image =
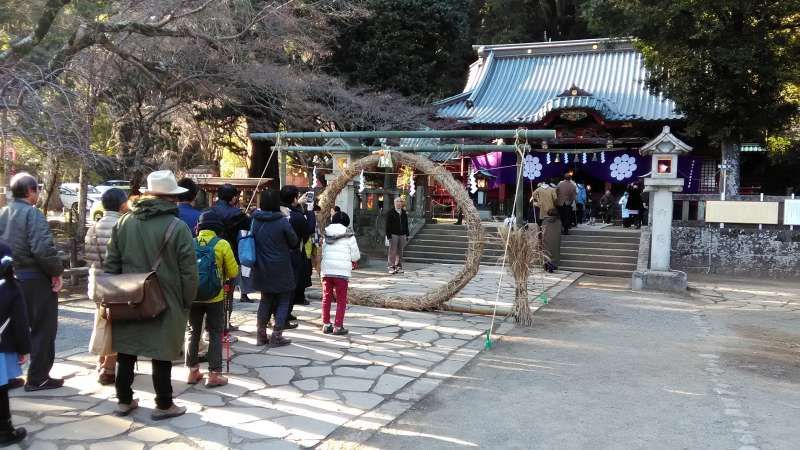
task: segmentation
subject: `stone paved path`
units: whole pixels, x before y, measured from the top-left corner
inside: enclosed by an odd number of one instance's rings
[[[77,449],[134,449],[233,448],[250,449],[314,447],[340,426],[354,431],[375,429],[387,424],[436,387],[442,380],[452,376],[479,352],[483,345],[483,334],[489,326],[489,317],[450,312],[422,313],[359,307],[349,307],[346,324],[352,333],[345,337],[331,337],[320,332],[319,308],[299,307],[295,310],[302,322],[300,327],[285,334],[293,340],[293,345],[276,349],[255,346],[255,305],[237,305],[241,326],[239,341],[233,345],[230,384],[222,388],[210,389],[185,384],[186,370],[180,363],[173,370],[173,387],[177,403],[188,407],[189,413],[182,417],[162,422],[152,422],[149,417],[154,402],[149,361],[139,362],[134,388],[141,406],[130,418],[118,418],[109,414],[115,406],[113,387],[103,387],[95,382],[94,357],[78,349],[60,354],[52,375],[66,377],[66,387],[43,393],[27,393],[21,390],[13,391],[11,403],[15,423],[26,427],[31,433],[24,447],[39,449],[62,448]],[[513,326],[499,321],[496,333],[503,333]]]
[[[30,434],[22,447],[37,449],[68,448],[72,450],[222,448],[260,449],[316,447],[335,431],[338,436],[367,435],[388,424],[454,374],[481,351],[492,318],[463,312],[490,312],[494,306],[500,269],[484,265],[475,279],[451,301],[450,307],[459,311],[424,313],[349,306],[346,321],[350,336],[334,337],[322,334],[318,303],[294,309],[301,322],[300,328],[284,333],[294,341],[291,346],[275,349],[255,346],[255,312],[258,304],[235,303],[234,322],[240,325],[239,341],[231,346],[230,385],[214,389],[185,384],[187,370],[177,361],[172,373],[175,402],[188,408],[186,416],[162,422],[152,422],[149,417],[154,405],[150,361],[139,361],[134,388],[141,407],[129,418],[117,418],[110,414],[116,406],[113,387],[103,387],[96,383],[95,358],[84,351],[89,330],[79,326],[64,335],[72,320],[91,318],[92,304],[78,291],[72,292],[62,310],[60,338],[80,347],[58,353],[52,376],[66,377],[65,388],[37,393],[13,390],[11,404],[15,424],[27,427]],[[350,285],[364,289],[408,295],[418,294],[447,279],[461,267],[448,265],[409,265],[404,275],[388,276],[379,265],[358,270]],[[551,298],[570,285],[580,274],[564,273],[532,275],[529,291],[532,299],[544,292]],[[513,302],[513,278],[504,273],[494,334],[499,337],[514,326],[504,317]],[[340,443],[334,439],[321,446],[336,448]],[[537,309],[542,303],[532,301],[532,308]],[[58,349],[72,348],[61,342]]]
[[[445,264],[407,264],[403,275],[388,275],[381,263],[374,266],[356,271],[354,277],[351,281],[351,286],[363,290],[388,295],[421,295],[437,285],[445,284],[458,271],[464,266]],[[462,312],[491,313],[496,303],[500,314],[504,315],[510,312],[514,297],[514,278],[506,271],[503,275],[501,292],[497,302],[497,285],[502,269],[498,267],[482,265],[477,275],[455,296],[445,305],[450,309]],[[555,297],[578,278],[582,274],[573,272],[559,271],[551,274],[540,271],[533,271],[529,279],[529,296],[533,299],[545,292],[549,298]]]

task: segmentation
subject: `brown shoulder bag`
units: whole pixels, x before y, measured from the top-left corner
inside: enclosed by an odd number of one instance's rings
[[[180,222],[179,218],[174,218],[167,229],[156,259],[151,267],[151,271],[147,273],[106,274],[95,278],[95,302],[102,307],[108,320],[117,321],[147,320],[157,317],[168,307],[157,274],[157,270],[161,263],[163,252],[175,229],[176,225]]]

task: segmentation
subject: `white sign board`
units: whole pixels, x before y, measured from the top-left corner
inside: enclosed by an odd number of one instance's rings
[[[784,225],[800,225],[800,199],[793,200],[785,200],[784,207],[784,218],[783,216]]]
[[[706,201],[706,214],[705,221],[708,222],[740,224],[778,224],[779,212],[779,202],[730,201]]]

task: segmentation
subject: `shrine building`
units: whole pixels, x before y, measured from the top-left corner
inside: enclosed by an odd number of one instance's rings
[[[437,102],[437,117],[473,128],[501,128],[556,129],[557,139],[536,145],[532,154],[526,157],[525,199],[538,183],[571,171],[577,181],[591,185],[596,196],[608,189],[619,194],[626,185],[650,172],[650,160],[639,155],[639,148],[658,134],[666,124],[679,136],[685,128],[685,120],[672,101],[648,90],[645,83],[647,73],[641,53],[634,48],[630,40],[612,39],[589,39],[583,40],[518,44],[473,46],[479,58],[471,65],[463,92]],[[491,209],[494,215],[509,214],[514,197],[516,156],[511,153],[487,153],[469,157],[473,166],[484,179],[476,199],[478,206]],[[680,177],[686,180],[683,192],[689,194],[711,194],[719,192],[719,149],[707,145],[703,140],[685,137],[696,149],[692,154],[681,158]],[[747,174],[742,174],[742,194],[757,193],[758,187]],[[741,151],[761,151],[760,145],[747,145]],[[742,166],[748,166],[745,153]],[[440,203],[448,200],[436,197]]]

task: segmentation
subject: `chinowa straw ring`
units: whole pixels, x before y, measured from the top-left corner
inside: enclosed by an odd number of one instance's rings
[[[404,297],[378,294],[373,291],[362,291],[353,287],[348,297],[348,301],[358,305],[418,311],[439,309],[458,292],[466,286],[478,272],[484,249],[485,233],[478,212],[464,187],[445,169],[426,158],[412,153],[392,152],[391,155],[395,162],[410,166],[431,176],[452,195],[463,214],[468,236],[465,265],[450,281],[429,291],[422,296]],[[323,229],[329,223],[331,210],[334,206],[336,198],[349,182],[360,174],[362,170],[368,170],[377,166],[381,155],[377,152],[353,162],[346,167],[341,175],[330,183],[320,195],[320,206],[319,221]]]

